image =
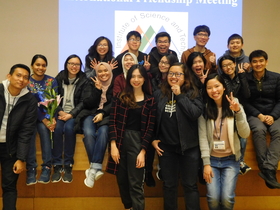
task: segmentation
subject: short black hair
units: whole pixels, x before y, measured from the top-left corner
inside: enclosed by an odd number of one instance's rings
[[[140,38],[141,41],[141,34],[137,31],[131,31],[127,34],[126,38],[128,42],[131,36],[135,36],[136,38]]]
[[[157,34],[155,38],[155,41],[157,44],[158,38],[163,37],[168,37],[169,41],[170,44],[171,40],[171,36],[166,32],[161,32]]]
[[[264,57],[266,61],[267,59],[268,61],[268,56],[266,52],[262,50],[256,50],[252,52],[251,52],[249,56],[249,61],[251,62],[253,58],[260,57]]]
[[[230,41],[236,39],[240,39],[242,44],[243,44],[243,40],[242,36],[241,36],[238,34],[232,34],[228,39],[227,43],[228,43],[229,46]]]
[[[194,34],[194,36],[198,34],[200,32],[207,32],[209,37],[211,33],[210,30],[210,28],[208,26],[204,25],[200,25],[198,26],[194,29],[193,36]]]
[[[12,66],[9,73],[11,76],[13,74],[16,68],[21,68],[26,70],[27,71],[28,71],[30,77],[31,70],[30,72],[30,69],[27,65],[23,64],[16,64]]]

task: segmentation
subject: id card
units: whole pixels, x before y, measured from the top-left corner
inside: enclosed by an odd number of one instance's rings
[[[225,141],[214,141],[214,143],[213,147],[214,145],[213,149],[216,150],[225,150]]]

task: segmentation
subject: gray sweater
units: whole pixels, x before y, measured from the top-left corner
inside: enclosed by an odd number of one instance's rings
[[[250,128],[246,118],[246,115],[244,111],[242,106],[240,104],[240,108],[241,108],[240,112],[234,114],[234,118],[229,118],[227,119],[228,131],[228,137],[231,149],[236,158],[236,161],[238,161],[241,155],[240,150],[240,143],[239,136],[243,138],[247,138],[250,134]],[[203,160],[203,164],[206,165],[210,165],[210,157],[211,151],[213,147],[213,140],[214,120],[207,120],[202,116],[200,116],[198,120],[199,132],[199,141],[201,153],[201,157]]]

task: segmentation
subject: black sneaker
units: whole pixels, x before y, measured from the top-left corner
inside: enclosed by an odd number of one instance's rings
[[[54,172],[51,179],[52,183],[56,183],[60,181],[61,179],[61,174],[63,171],[62,165],[55,165],[54,168]]]
[[[244,175],[249,171],[251,170],[251,166],[250,168],[246,163],[242,161],[241,163],[240,161],[240,169],[239,173],[242,175]]]
[[[72,165],[65,165],[64,168],[64,174],[62,178],[62,181],[65,183],[71,183],[73,181],[72,170]]]
[[[29,186],[37,183],[36,177],[37,173],[36,168],[31,168],[27,170],[26,183],[27,186]]]
[[[264,169],[263,168],[259,174],[260,177],[264,179],[266,184],[270,189],[274,189],[276,188],[280,189],[280,183],[277,182],[276,173],[276,171],[274,170]]]

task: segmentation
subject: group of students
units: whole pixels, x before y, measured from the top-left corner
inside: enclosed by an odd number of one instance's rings
[[[167,32],[159,32],[155,37],[156,45],[148,55],[139,51],[142,36],[136,31],[130,31],[127,36],[128,49],[114,59],[111,41],[105,37],[99,37],[89,49],[85,65],[85,72],[82,71],[82,62],[79,56],[71,55],[66,59],[63,70],[54,78],[45,74],[48,63],[46,57],[38,54],[33,57],[31,63],[33,74],[24,75],[31,81],[18,89],[23,90],[25,85],[40,103],[45,90],[54,89],[58,95],[63,97],[57,110],[55,119],[51,120],[43,107],[37,107],[37,121],[25,137],[25,145],[29,136],[30,143],[23,154],[16,154],[16,158],[22,162],[26,160],[27,176],[26,184],[57,182],[71,183],[73,179],[72,171],[77,133],[85,134],[83,139],[89,162],[89,167],[85,172],[84,184],[92,189],[95,182],[104,174],[102,165],[107,145],[109,150],[109,158],[105,171],[116,175],[122,202],[125,209],[144,210],[145,206],[143,184],[144,180],[148,186],[156,186],[152,173],[155,150],[159,158],[158,178],[163,181],[164,210],[178,210],[177,196],[179,178],[183,187],[185,204],[186,209],[200,210],[197,179],[202,176],[207,186],[207,198],[209,210],[233,209],[237,179],[239,174],[245,174],[251,169],[244,161],[246,142],[251,128],[261,176],[269,188],[280,188],[276,178],[276,174],[280,153],[280,138],[278,120],[280,113],[280,75],[267,70],[267,54],[261,50],[253,51],[248,58],[243,52],[243,38],[235,33],[228,38],[228,51],[216,61],[216,55],[205,47],[209,39],[210,33],[209,27],[202,25],[196,27],[193,34],[197,45],[184,52],[180,63],[175,51],[169,50],[171,38]],[[43,160],[41,174],[37,181],[36,145],[35,141],[37,132],[39,133]],[[14,96],[10,90],[6,88],[12,97],[5,97],[8,109],[6,116],[16,107]],[[266,130],[271,133],[272,139],[269,147],[266,146]],[[9,87],[9,82],[15,73],[11,71],[3,87]],[[21,66],[11,68],[23,71],[30,68]],[[1,128],[0,139],[3,139],[3,133]],[[49,137],[53,131],[53,142]]]

